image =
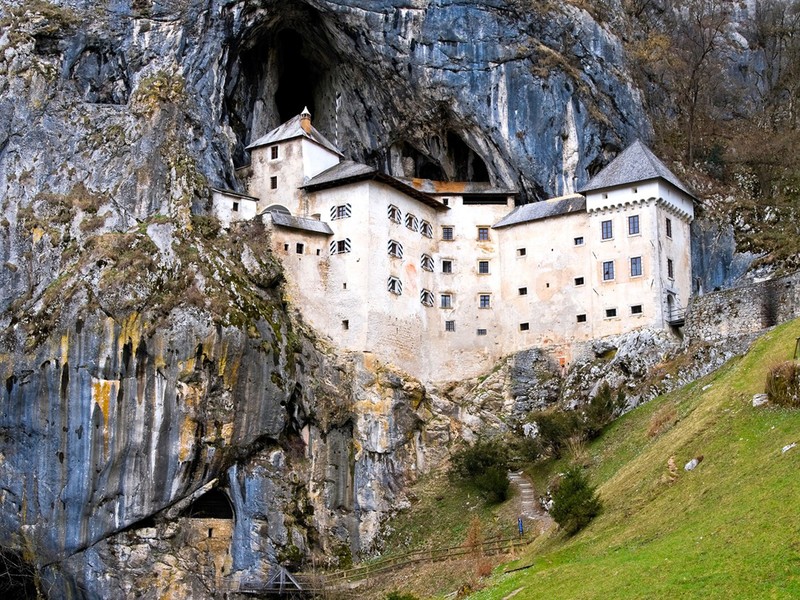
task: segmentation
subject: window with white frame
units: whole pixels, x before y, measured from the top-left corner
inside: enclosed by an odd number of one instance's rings
[[[238,212],[239,208],[239,203],[235,201],[232,204],[232,211],[237,212]]]
[[[576,246],[580,246],[584,245],[584,238],[583,236],[579,236],[574,238],[574,245]]]
[[[603,280],[606,281],[614,280],[615,276],[614,271],[614,261],[603,261]]]
[[[430,290],[422,289],[420,296],[420,302],[425,306],[430,307],[434,306],[435,299],[433,294]]]
[[[401,211],[397,206],[393,205],[389,205],[387,211],[387,215],[389,220],[395,223],[400,224],[402,220]]]
[[[407,213],[405,219],[405,226],[409,229],[413,231],[418,231],[419,225],[419,221],[417,217],[411,213]]]
[[[674,265],[673,260],[668,258],[667,261],[667,274],[669,279],[674,279]]]
[[[478,227],[478,238],[476,238],[480,241],[488,241],[489,239],[489,228],[487,227]]]
[[[270,189],[274,190],[277,189],[278,185],[278,180],[277,176],[271,176],[270,179]]]
[[[633,305],[629,308],[631,308],[631,314],[634,315],[639,315],[643,313],[643,308],[641,304],[637,305]]]
[[[442,240],[448,241],[452,241],[454,238],[454,228],[451,226],[442,226]]]
[[[613,318],[617,316],[617,309],[615,308],[610,308],[605,310],[605,314],[606,318]]]
[[[486,336],[487,334],[487,329],[482,328],[478,328],[476,332],[477,335],[480,336]]]
[[[528,292],[527,287],[519,287],[518,290],[519,295],[527,295]]]
[[[278,147],[276,144],[275,146],[271,146],[270,150],[271,152],[271,160],[277,160],[279,156],[279,152]]]
[[[672,238],[672,223],[671,219],[667,217],[665,222],[666,230],[666,235],[668,238]]]
[[[640,233],[639,215],[633,215],[628,217],[628,225],[629,235],[636,235]]]
[[[585,282],[585,281],[584,277],[578,277],[574,278],[574,285],[577,286],[583,286]]]
[[[453,261],[448,259],[443,259],[442,262],[442,273],[452,273],[453,271]]]
[[[613,228],[611,220],[605,220],[601,222],[601,238],[604,240],[613,239]]]
[[[330,254],[332,255],[345,253],[349,253],[351,250],[351,243],[350,238],[344,238],[346,239],[331,241],[330,244]]]
[[[587,322],[587,316],[584,312],[584,314],[577,314],[576,317],[576,321],[579,323],[583,323]]]
[[[522,256],[526,256],[526,248],[517,248],[516,254],[521,257]]]
[[[388,291],[394,294],[398,295],[402,294],[402,283],[400,279],[393,276],[389,276],[387,283],[387,287]]]
[[[479,294],[479,309],[486,309],[491,308],[491,294]]]
[[[455,332],[455,321],[453,320],[448,320],[446,321],[445,322],[445,331],[448,332]]]
[[[388,254],[393,257],[399,258],[403,258],[403,247],[401,243],[395,240],[389,240],[387,246]]]
[[[530,327],[528,322],[523,322],[525,323],[520,323],[519,327],[520,331],[529,331]]]
[[[451,293],[444,293],[440,295],[440,308],[444,308],[447,309],[452,308],[452,302],[453,298]]]
[[[630,260],[630,265],[631,277],[637,277],[642,275],[642,257],[632,257]]]
[[[482,260],[478,262],[478,270],[479,274],[489,274],[489,261]]]
[[[424,220],[423,219],[420,223],[419,231],[424,237],[431,238],[433,237],[432,227],[430,223]]]
[[[422,254],[420,262],[422,269],[426,271],[433,272],[434,270],[434,261],[431,256],[426,254]]]
[[[330,210],[330,216],[331,220],[336,220],[351,217],[352,212],[351,208],[351,204],[347,203],[346,204],[340,205],[332,206]]]

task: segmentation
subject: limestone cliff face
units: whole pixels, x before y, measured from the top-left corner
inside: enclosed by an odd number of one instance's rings
[[[309,104],[317,126],[350,156],[405,174],[517,184],[532,198],[572,189],[626,142],[649,131],[616,37],[581,10],[566,4],[540,9],[528,2],[375,2],[183,0],[165,3],[139,0],[96,3],[36,0],[0,3],[0,370],[4,384],[0,417],[0,545],[40,567],[45,589],[55,597],[113,597],[136,593],[155,598],[168,589],[179,596],[200,597],[222,576],[262,577],[269,565],[317,556],[345,563],[353,554],[370,552],[383,517],[404,503],[403,484],[440,459],[450,439],[480,429],[495,403],[467,407],[365,357],[336,356],[307,330],[281,296],[279,275],[257,223],[222,236],[210,220],[191,217],[191,208],[208,202],[207,185],[236,187],[234,168],[245,162],[244,145]],[[211,483],[225,491],[236,517],[225,526],[186,517]],[[218,545],[212,532],[226,531],[231,543]]]

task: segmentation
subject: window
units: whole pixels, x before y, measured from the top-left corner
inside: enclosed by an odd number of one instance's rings
[[[479,308],[484,309],[491,308],[491,294],[479,294]]]
[[[398,295],[402,294],[402,283],[398,277],[390,276],[387,281],[387,287],[388,291],[394,294]]]
[[[529,331],[529,323],[525,322],[526,323],[520,323],[519,327],[520,331]]]
[[[277,176],[273,176],[271,177],[270,178],[270,189],[277,189],[278,185],[278,180]]]
[[[270,148],[271,154],[271,159],[274,160],[278,158],[278,146],[273,146]]]
[[[239,208],[239,203],[235,201],[232,204],[232,211],[234,212],[238,212]]]
[[[349,320],[342,320],[342,324],[343,330],[349,330]]]
[[[387,211],[387,215],[390,221],[399,224],[401,223],[401,211],[397,206],[393,205],[389,205]]]
[[[440,308],[452,308],[452,294],[440,294]]]
[[[316,255],[319,256],[321,255],[321,249],[317,248],[316,251]]]
[[[433,272],[434,270],[434,261],[432,257],[426,254],[423,254],[420,261],[422,269],[426,271]]]
[[[521,287],[519,288],[518,289],[519,295],[527,295],[527,287]]]
[[[614,261],[604,261],[603,264],[603,280],[606,281],[610,280],[614,280]]]
[[[449,198],[443,198],[442,200],[444,205],[447,206],[449,206]]]
[[[419,226],[419,222],[416,216],[412,214],[408,213],[405,219],[405,226],[409,229],[413,231],[418,231]]]
[[[674,267],[673,260],[668,258],[667,261],[667,274],[669,279],[674,279]]]
[[[634,194],[638,193],[638,188],[633,186],[632,191]]]
[[[454,332],[455,330],[455,321],[453,320],[447,320],[449,321],[445,321],[445,331],[448,332]]]
[[[574,245],[576,246],[580,246],[584,245],[584,238],[581,236],[574,238]]]
[[[451,241],[454,239],[453,228],[452,226],[443,226],[442,229],[442,240]]]
[[[666,235],[668,238],[672,238],[672,222],[670,218],[666,218],[665,225],[666,223]]]
[[[442,273],[452,273],[453,271],[452,266],[452,260],[442,260]]]
[[[488,241],[489,239],[489,228],[487,227],[478,227],[478,240],[481,241]]]
[[[631,265],[631,276],[633,277],[642,276],[642,261],[641,257],[633,257],[630,259]]]
[[[351,209],[351,204],[348,203],[343,205],[338,205],[331,207],[330,216],[331,220],[335,220],[340,219],[351,217],[352,212]]]
[[[517,251],[517,256],[526,256],[526,248],[518,248]]]
[[[477,333],[478,336],[486,336],[487,334],[487,330],[485,329],[479,328],[476,333]]]
[[[432,227],[430,223],[424,220],[422,220],[420,224],[420,229],[419,227],[420,232],[424,237],[431,238],[433,237],[432,232]]]
[[[617,316],[617,310],[616,308],[612,308],[610,309],[606,309],[605,314],[606,318],[612,318]]]
[[[388,254],[393,257],[399,258],[403,258],[403,247],[401,243],[394,240],[389,240],[387,246]]]
[[[608,199],[608,193],[603,193],[602,196],[603,199]]]
[[[479,261],[478,265],[479,269],[479,274],[488,274],[489,272],[489,261]]]
[[[349,238],[342,240],[334,241],[330,242],[330,255],[338,254],[347,253],[351,251],[351,243]]]
[[[603,240],[613,239],[613,229],[611,220],[601,221],[601,236]]]
[[[586,314],[577,314],[576,317],[576,321],[579,323],[584,323],[587,321],[587,317]]]
[[[574,285],[576,286],[580,286],[584,285],[585,282],[584,277],[578,277],[574,278]]]
[[[290,244],[286,243],[284,245],[284,251],[288,251],[289,249],[289,245]]]
[[[629,235],[635,235],[640,233],[639,215],[628,216],[628,225]]]
[[[433,293],[429,290],[423,289],[420,294],[420,302],[425,306],[431,307],[435,305],[434,304],[435,299]]]
[[[303,254],[304,252],[304,244],[302,243],[296,243],[296,253],[299,254]]]
[[[632,306],[631,307],[631,314],[635,315],[642,314],[643,310],[642,305],[634,305]]]

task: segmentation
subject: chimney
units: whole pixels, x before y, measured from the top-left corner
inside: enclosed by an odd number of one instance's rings
[[[303,130],[307,134],[311,134],[311,114],[306,106],[300,114],[300,125]]]

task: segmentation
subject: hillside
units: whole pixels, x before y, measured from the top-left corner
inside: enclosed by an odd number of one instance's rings
[[[800,440],[800,412],[772,407],[752,408],[752,396],[763,391],[766,374],[771,365],[791,357],[800,331],[800,319],[765,334],[748,352],[707,377],[643,405],[615,422],[600,438],[586,448],[584,461],[604,503],[604,511],[588,528],[571,539],[557,533],[537,539],[517,561],[498,567],[482,591],[469,597],[477,600],[544,598],[715,598],[796,597],[800,592],[797,504],[800,484],[796,476],[800,459],[798,447],[782,452],[784,447]],[[538,485],[565,467],[569,458],[528,470]],[[682,466],[697,455],[705,457],[696,469],[687,473]],[[672,455],[678,467],[677,480],[670,482],[667,462]],[[530,568],[507,574],[503,571],[532,564]],[[438,516],[427,514],[427,522],[440,522]],[[413,592],[425,598],[417,585]]]

